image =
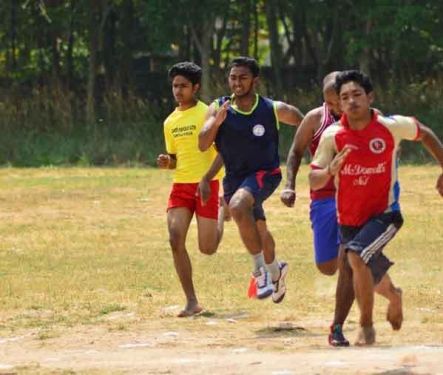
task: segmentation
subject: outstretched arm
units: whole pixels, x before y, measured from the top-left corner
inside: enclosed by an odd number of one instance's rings
[[[198,144],[200,151],[206,151],[213,143],[217,135],[218,129],[225,119],[227,114],[227,110],[229,105],[228,99],[225,103],[217,109],[215,103],[211,104],[206,115],[206,119],[203,127],[199,134],[199,140]]]
[[[417,140],[422,142],[423,145],[427,150],[440,165],[442,169],[442,172],[438,178],[436,188],[441,196],[443,196],[443,146],[441,142],[432,130],[423,124],[419,123],[420,130],[420,134]]]
[[[295,183],[297,174],[306,148],[311,144],[316,127],[321,120],[321,111],[313,110],[306,115],[297,130],[287,157],[287,179],[285,187],[282,191],[280,197],[281,201],[288,207],[293,207],[296,199]]]
[[[275,103],[277,116],[280,123],[281,122],[293,126],[299,126],[304,117],[303,113],[296,107],[283,102],[277,101]]]

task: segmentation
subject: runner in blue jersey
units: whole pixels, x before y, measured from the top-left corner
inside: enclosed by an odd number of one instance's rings
[[[205,124],[199,135],[199,146],[201,151],[208,149],[214,142],[220,155],[219,161],[225,164],[225,177],[223,181],[224,195],[232,216],[237,224],[242,241],[254,260],[253,278],[248,293],[262,299],[272,295],[273,302],[278,303],[283,300],[286,290],[285,279],[288,269],[287,263],[278,261],[275,255],[275,242],[267,227],[262,203],[276,190],[282,178],[279,166],[278,144],[279,138],[278,134],[279,122],[298,127],[304,116],[296,107],[260,96],[255,92],[259,77],[259,66],[254,59],[247,57],[238,57],[230,63],[228,80],[232,95],[219,98],[213,102],[209,108]]]

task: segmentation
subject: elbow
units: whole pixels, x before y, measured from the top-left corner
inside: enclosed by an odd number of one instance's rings
[[[205,141],[205,140],[200,137],[199,136],[198,147],[201,152],[202,152],[206,151],[209,147],[210,145],[206,142]]]
[[[302,160],[304,156],[304,149],[302,150],[299,148],[295,148],[294,155],[294,160],[295,160],[300,163]]]

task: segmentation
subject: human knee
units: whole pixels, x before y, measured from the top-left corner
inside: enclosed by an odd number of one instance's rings
[[[177,252],[184,248],[185,239],[183,235],[179,232],[175,230],[171,229],[169,231],[169,241],[172,251]]]
[[[317,263],[316,265],[318,270],[323,274],[329,276],[331,276],[335,274],[337,270],[337,262],[332,262],[328,261],[328,262],[321,263]]]
[[[241,199],[232,199],[229,205],[229,211],[231,215],[234,219],[236,221],[240,221],[243,219],[247,212],[247,208],[244,203]]]
[[[387,273],[389,269],[394,263],[389,260],[382,252],[378,257],[374,258],[369,261],[368,265],[371,271],[374,281],[375,285],[379,284],[383,279]]]
[[[199,247],[200,252],[206,255],[211,255],[217,252],[218,244],[216,243],[201,243],[200,242]]]

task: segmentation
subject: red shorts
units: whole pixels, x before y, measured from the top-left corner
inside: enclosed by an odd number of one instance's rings
[[[167,210],[179,207],[187,207],[191,212],[195,212],[197,216],[214,219],[217,219],[218,215],[219,201],[219,180],[214,180],[210,182],[211,194],[205,206],[202,206],[200,197],[196,195],[198,183],[173,183],[169,199]]]

